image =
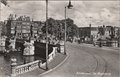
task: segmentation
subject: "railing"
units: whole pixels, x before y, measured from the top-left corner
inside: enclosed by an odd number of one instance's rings
[[[11,63],[11,76],[13,77],[18,75],[21,74],[28,72],[40,67],[44,67],[46,63],[44,62],[43,64],[41,60],[36,60],[36,61],[28,63],[23,65],[18,65],[20,66],[12,65]],[[48,62],[51,62],[55,56],[55,54],[57,51],[57,47],[53,47],[53,51],[48,55],[49,57]]]
[[[11,76],[14,76],[25,73],[35,69],[39,67],[39,64],[42,62],[40,60],[36,60],[36,61],[28,63],[23,65],[17,66],[11,66]]]
[[[49,58],[48,60],[50,63],[51,59],[52,61],[55,56],[55,54],[57,51],[57,47],[53,47],[53,51],[52,51],[50,55],[49,53]]]

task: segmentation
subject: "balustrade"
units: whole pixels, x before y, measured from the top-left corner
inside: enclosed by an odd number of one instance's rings
[[[43,64],[41,60],[37,60],[26,64],[17,66],[18,65],[12,66],[11,64],[11,69],[12,73],[11,71],[11,76],[15,76],[21,74],[31,71],[39,67],[41,67],[45,66],[45,61]],[[53,51],[48,55],[49,57],[48,61],[51,62],[55,56],[55,54],[57,51],[57,47],[53,47]]]
[[[11,67],[12,71],[11,76],[15,76],[19,74],[21,74],[27,72],[28,72],[35,69],[39,67],[39,65],[41,62],[41,60],[36,60],[36,61],[22,65],[16,66],[11,66],[12,68]]]

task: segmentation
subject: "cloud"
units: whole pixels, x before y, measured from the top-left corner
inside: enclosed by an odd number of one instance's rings
[[[89,26],[89,25],[91,22],[93,26],[97,26],[105,24],[106,25],[114,25],[118,26],[120,25],[119,22],[120,21],[119,17],[120,11],[119,12],[120,7],[120,3],[117,1],[72,1],[73,8],[69,10],[67,8],[67,17],[71,18],[75,21],[73,22],[80,27],[81,26]],[[35,20],[45,21],[46,10],[45,1],[10,1],[8,2],[10,6],[11,7],[7,7],[3,5],[2,4],[1,10],[2,8],[1,15],[1,20],[6,20],[7,18],[10,13],[15,13],[19,16],[20,15],[27,15],[31,17]],[[64,19],[65,7],[66,6],[68,5],[68,1],[49,1],[48,14],[48,16],[53,18],[56,19]]]
[[[111,17],[111,13],[107,8],[103,8],[101,12],[101,18],[104,19],[109,20]]]

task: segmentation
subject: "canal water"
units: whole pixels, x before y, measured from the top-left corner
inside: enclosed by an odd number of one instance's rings
[[[4,55],[6,54],[0,54],[0,77],[3,76],[1,77],[8,76],[9,76],[11,72],[11,65],[10,67],[11,63],[11,58],[16,58],[17,60],[17,65],[21,65],[24,64],[37,60],[43,60],[38,56],[25,56],[21,54],[23,53],[19,52],[15,51],[17,52],[9,52],[11,53]]]

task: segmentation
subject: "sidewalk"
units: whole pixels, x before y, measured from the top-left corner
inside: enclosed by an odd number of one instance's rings
[[[120,47],[109,47],[105,46],[99,47],[98,45],[94,46],[93,44],[88,44],[82,43],[79,45],[83,46],[81,45],[90,47],[95,48],[100,48],[106,50],[110,50],[119,51],[120,49]]]
[[[50,70],[46,71],[45,68],[38,68],[34,70],[20,75],[16,76],[17,77],[37,77],[41,74],[42,74],[46,73],[50,71],[62,62],[67,56],[60,53],[56,53],[56,55],[52,61],[48,64],[48,69]]]

